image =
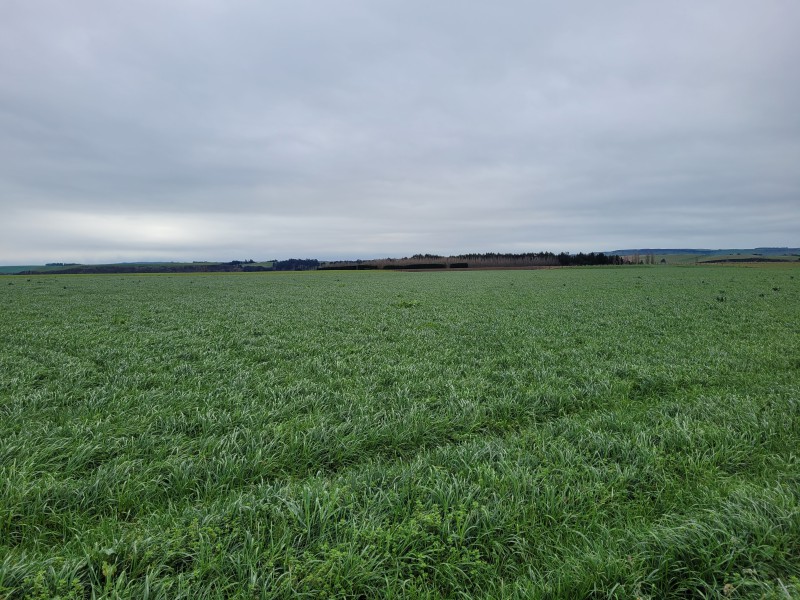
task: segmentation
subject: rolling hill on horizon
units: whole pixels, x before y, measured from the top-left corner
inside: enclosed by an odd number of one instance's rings
[[[130,261],[111,263],[65,263],[55,262],[42,265],[12,265],[0,266],[0,275],[25,275],[93,273],[162,273],[234,271],[297,270],[304,270],[315,267],[308,263],[334,263],[342,261],[325,261],[290,259],[284,261],[242,261],[236,260],[227,262],[203,261]],[[676,257],[678,260],[666,260],[667,263],[685,263],[693,257],[703,258],[702,262],[715,257],[728,261],[741,262],[749,260],[758,261],[788,259],[792,257],[800,257],[800,248],[792,247],[758,247],[749,249],[703,249],[689,248],[667,249],[659,248],[623,249],[601,252],[607,256],[645,256]]]

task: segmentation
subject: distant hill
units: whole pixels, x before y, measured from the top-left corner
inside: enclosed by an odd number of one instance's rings
[[[273,271],[294,271],[324,269],[388,269],[511,268],[582,265],[608,265],[633,263],[686,264],[753,262],[779,262],[800,260],[800,248],[780,247],[761,247],[749,249],[700,249],[694,248],[662,249],[648,248],[615,250],[601,253],[556,254],[549,252],[514,254],[485,253],[481,254],[465,254],[447,257],[427,254],[397,259],[380,259],[321,262],[315,259],[291,259],[256,262],[252,260],[223,262],[136,262],[104,264],[49,263],[45,265],[0,266],[0,275],[41,275],[46,274],[183,273]]]
[[[185,273],[266,271],[311,268],[303,264],[295,264],[306,262],[293,259],[289,261],[277,261],[257,262],[250,260],[246,261],[214,262],[194,262],[190,263],[168,262],[152,262],[97,264],[93,265],[52,263],[42,266],[10,266],[0,267],[0,274],[19,275],[70,274],[156,273]],[[317,265],[318,261],[310,261]]]
[[[800,255],[800,248],[778,247],[759,247],[761,248],[741,249],[653,249],[648,248],[640,249],[629,249],[615,250],[604,253],[608,255],[627,256],[636,254],[645,255],[649,254],[658,255],[676,255],[680,254],[703,255],[735,255],[739,254],[772,256],[783,255]]]

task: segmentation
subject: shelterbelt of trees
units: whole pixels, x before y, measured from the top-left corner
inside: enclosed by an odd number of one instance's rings
[[[501,268],[520,268],[570,266],[616,265],[624,264],[626,260],[621,256],[608,255],[601,253],[555,254],[551,252],[529,253],[492,253],[464,254],[446,257],[432,254],[417,254],[410,257],[347,261],[333,261],[322,263],[318,268],[322,270],[331,269],[389,269],[410,269]]]

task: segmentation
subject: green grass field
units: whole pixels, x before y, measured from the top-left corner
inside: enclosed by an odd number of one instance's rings
[[[789,254],[755,254],[751,252],[746,252],[742,253],[704,255],[696,254],[658,254],[654,255],[655,261],[658,265],[663,258],[668,265],[687,265],[708,263],[710,261],[720,261],[724,260],[738,262],[752,261],[757,262],[766,260],[770,262],[798,262],[798,256]]]
[[[650,267],[425,273],[343,272],[184,275],[0,277],[0,598],[663,598],[800,598],[800,267],[789,265]]]

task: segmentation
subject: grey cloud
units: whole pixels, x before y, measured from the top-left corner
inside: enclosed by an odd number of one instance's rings
[[[8,216],[0,226],[0,261],[102,256],[193,258],[192,253],[240,252],[257,257],[505,250],[596,250],[635,245],[701,246],[795,245],[800,218],[800,118],[799,48],[793,24],[800,21],[800,4],[787,0],[644,4],[624,1],[568,4],[419,2],[145,2],[67,3],[43,0],[7,3],[0,29],[0,205]],[[167,243],[146,234],[177,217],[192,225]],[[114,238],[102,234],[102,223],[114,223]]]

